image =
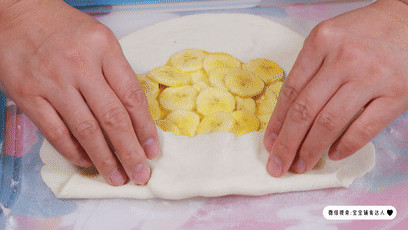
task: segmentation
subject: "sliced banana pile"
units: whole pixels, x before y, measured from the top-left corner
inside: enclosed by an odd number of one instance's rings
[[[157,125],[163,130],[172,132],[177,135],[183,135],[191,137],[196,135],[220,131],[232,132],[237,135],[242,135],[254,131],[265,131],[271,115],[274,110],[284,79],[283,69],[276,63],[270,60],[262,58],[254,59],[245,64],[228,53],[212,53],[197,49],[187,49],[178,52],[171,56],[166,65],[155,68],[146,75],[138,75],[140,81],[148,99],[150,112]]]

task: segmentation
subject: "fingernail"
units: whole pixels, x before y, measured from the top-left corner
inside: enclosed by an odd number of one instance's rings
[[[115,186],[116,185],[123,185],[126,181],[127,177],[126,179],[126,176],[117,168],[113,170],[109,177],[109,178]]]
[[[157,157],[159,154],[159,147],[157,142],[152,138],[150,138],[144,143],[143,148],[147,157],[151,159]]]
[[[149,167],[144,164],[138,164],[132,172],[132,180],[133,180],[135,184],[142,185],[146,184],[148,181],[149,180],[151,171]]]
[[[306,170],[306,166],[305,161],[301,158],[299,158],[295,163],[293,167],[293,170],[297,173],[304,173]]]
[[[329,157],[330,157],[331,160],[341,160],[342,158],[342,154],[337,150],[335,150],[335,151],[331,153]]]
[[[274,177],[280,177],[282,173],[282,165],[281,161],[278,157],[274,156],[270,159],[270,160],[268,164],[268,170],[270,174]]]

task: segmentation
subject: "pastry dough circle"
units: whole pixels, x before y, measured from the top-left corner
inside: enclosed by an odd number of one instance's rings
[[[158,129],[162,153],[158,159],[150,161],[152,169],[152,176],[147,186],[137,186],[132,183],[118,187],[109,186],[97,173],[95,169],[81,170],[70,163],[64,158],[45,140],[40,151],[41,158],[45,164],[41,172],[44,181],[58,198],[153,198],[180,199],[198,196],[212,197],[232,194],[251,195],[261,195],[271,193],[317,189],[350,185],[354,178],[364,175],[374,166],[374,146],[370,143],[351,157],[335,162],[329,160],[326,153],[314,171],[299,175],[289,173],[282,178],[272,178],[265,169],[268,154],[263,145],[263,132],[255,132],[238,137],[231,133],[222,132],[200,135],[194,137],[176,136]],[[245,62],[251,59],[262,57],[271,59],[279,63],[288,74],[305,39],[298,34],[281,25],[262,17],[246,14],[203,14],[183,17],[159,23],[136,32],[120,40],[122,48],[127,59],[136,73],[145,73],[157,66],[164,65],[173,53],[186,48],[198,48],[213,52],[224,52],[229,53]]]

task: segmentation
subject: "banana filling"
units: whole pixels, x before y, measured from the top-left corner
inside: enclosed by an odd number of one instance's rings
[[[148,74],[138,76],[148,99],[150,112],[156,124],[165,131],[170,131],[177,135],[182,135],[191,137],[200,134],[223,131],[233,133],[238,136],[255,131],[265,131],[270,117],[273,112],[285,78],[283,69],[276,62],[263,58],[257,58],[244,63],[237,58],[227,53],[211,53],[204,50],[190,48],[179,51],[171,56],[165,66],[156,67]]]

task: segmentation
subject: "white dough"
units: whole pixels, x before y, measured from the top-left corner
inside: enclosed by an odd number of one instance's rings
[[[326,153],[313,171],[300,175],[290,173],[281,178],[273,178],[265,171],[268,154],[263,145],[263,132],[255,132],[238,137],[231,133],[222,132],[200,135],[194,137],[176,136],[158,129],[162,154],[158,159],[150,161],[152,169],[152,176],[147,186],[137,186],[132,183],[119,187],[110,186],[97,174],[95,169],[81,170],[65,159],[45,140],[40,151],[41,158],[45,164],[41,172],[44,181],[58,198],[135,198],[142,199],[149,198],[180,199],[199,196],[212,197],[232,194],[257,195],[272,193],[318,189],[333,187],[349,186],[355,178],[363,175],[374,167],[375,160],[374,145],[370,143],[349,158],[336,162],[329,160]],[[283,26],[261,17],[243,14],[205,14],[184,17],[163,22],[133,33],[120,41],[126,57],[137,73],[145,73],[157,66],[164,65],[173,53],[186,48],[199,48],[209,51],[229,53],[245,62],[253,58],[264,57],[278,62],[288,74],[302,45],[304,38]]]

